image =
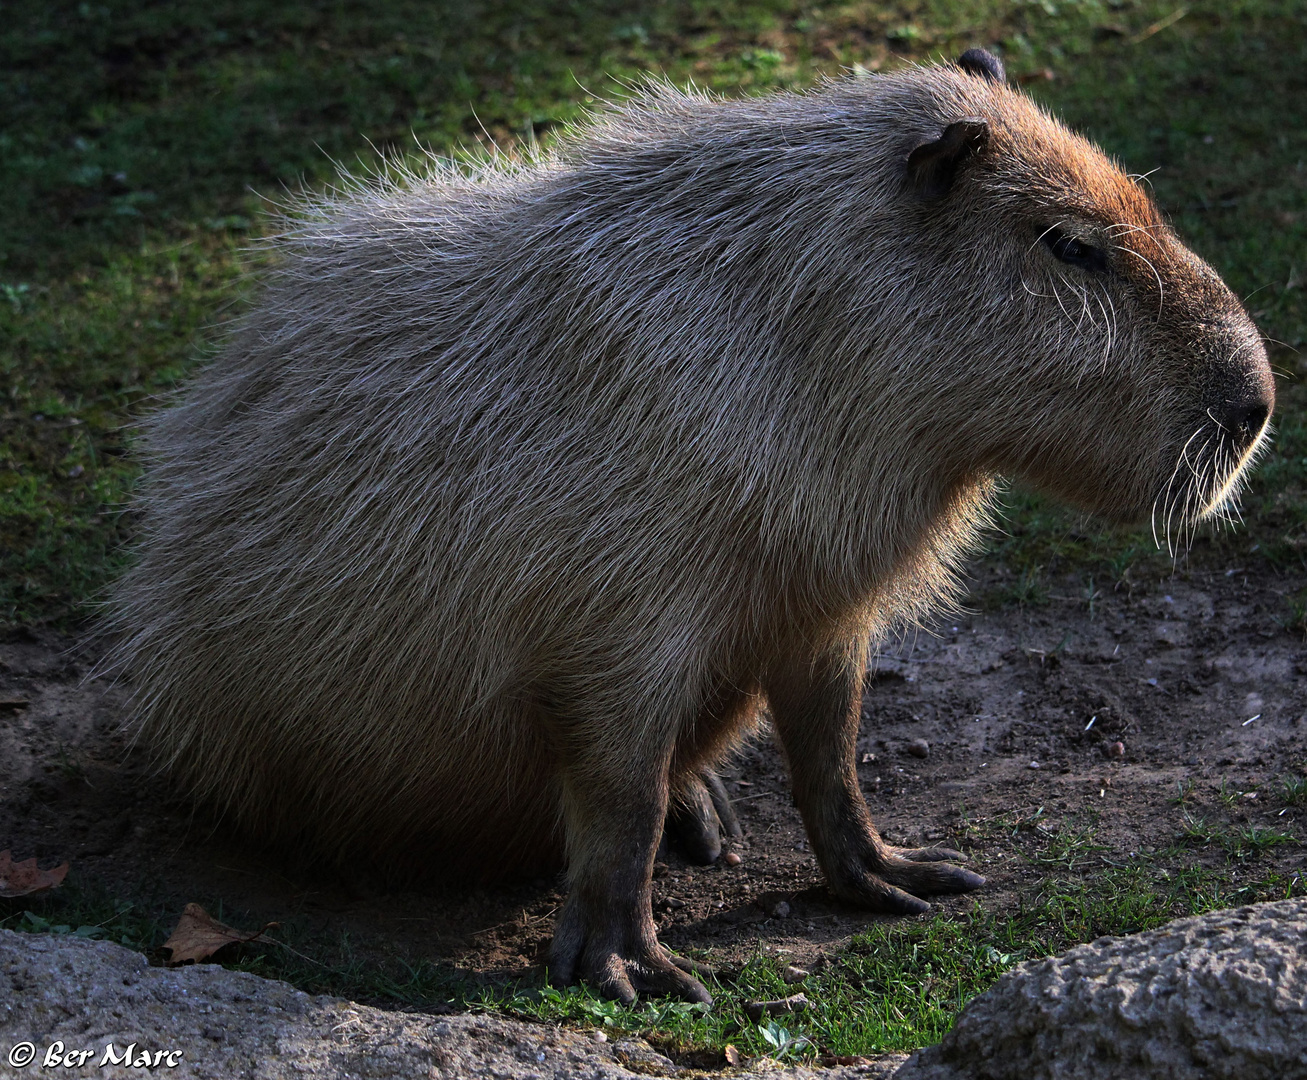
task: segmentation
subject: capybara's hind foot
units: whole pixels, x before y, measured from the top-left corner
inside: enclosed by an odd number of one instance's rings
[[[921,896],[968,892],[985,885],[985,877],[944,860],[960,857],[959,853],[943,848],[902,849],[888,847],[875,872],[866,870],[850,872],[831,882],[832,889],[841,899],[870,910],[890,914],[921,914],[931,907]]]
[[[625,926],[610,912],[593,921],[586,919],[578,904],[569,903],[560,917],[550,953],[550,978],[556,984],[565,985],[581,980],[587,981],[601,996],[631,1005],[639,994],[676,997],[691,1002],[712,1004],[712,997],[695,975],[710,975],[711,969],[690,960],[673,956],[657,942],[651,918],[646,925]]]
[[[889,853],[899,858],[917,862],[965,862],[969,858],[964,853],[948,848],[935,846],[916,848],[910,848],[887,846]]]
[[[712,864],[720,856],[723,840],[741,838],[742,831],[721,780],[712,770],[706,771],[685,781],[673,797],[669,806],[665,823],[664,843],[668,843],[689,862],[701,865]]]

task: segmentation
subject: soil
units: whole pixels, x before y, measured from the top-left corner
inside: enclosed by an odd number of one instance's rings
[[[889,839],[902,844],[940,843],[963,849],[989,882],[980,893],[935,901],[943,910],[1012,910],[1048,870],[1029,856],[1048,849],[1062,830],[1092,829],[1097,849],[1081,871],[1175,845],[1186,810],[1236,828],[1254,824],[1307,838],[1307,810],[1276,795],[1280,778],[1307,771],[1307,650],[1300,630],[1286,630],[1289,599],[1307,586],[1307,574],[1285,575],[1250,560],[1248,565],[1181,570],[1156,581],[1104,587],[1090,599],[1082,581],[1067,578],[1039,606],[986,605],[1006,587],[1002,568],[978,568],[970,603],[980,609],[885,649],[874,660],[864,699],[859,772],[873,816]],[[487,978],[527,974],[543,957],[562,893],[560,881],[535,881],[499,888],[384,891],[367,881],[322,880],[275,853],[259,852],[196,813],[151,772],[146,755],[122,732],[124,690],[82,680],[95,658],[51,634],[27,631],[0,645],[0,849],[49,864],[71,860],[70,884],[109,896],[142,897],[175,919],[189,900],[252,924],[289,919],[332,942],[347,932],[357,954],[433,960]],[[739,866],[691,867],[673,856],[656,867],[655,912],[664,942],[729,968],[764,948],[812,964],[879,918],[832,901],[805,840],[779,754],[765,735],[724,774],[744,829]],[[1232,877],[1302,874],[1303,845],[1286,842],[1239,861],[1215,843],[1188,847],[1182,858],[1221,868]],[[907,751],[913,739],[930,744],[924,759]]]

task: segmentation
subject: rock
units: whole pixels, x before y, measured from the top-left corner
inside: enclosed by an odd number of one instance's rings
[[[1295,899],[1228,910],[1179,920],[1158,929],[1123,938],[1103,938],[1057,957],[1018,965],[965,1008],[941,1043],[913,1055],[893,1080],[1163,1080],[1307,1080],[1307,899]]]
[[[738,853],[732,852],[728,852],[723,856],[723,860],[726,865],[730,867],[738,867],[742,862],[742,858]]]
[[[784,900],[780,900],[773,904],[770,909],[770,914],[776,918],[787,918],[791,915],[792,909],[790,904]]]
[[[802,968],[792,965],[788,965],[782,969],[782,980],[788,984],[794,984],[805,980],[809,976],[810,972]]]
[[[133,1080],[150,1075],[189,1080],[411,1080],[480,1080],[489,1076],[505,1080],[627,1080],[678,1075],[685,1072],[641,1039],[604,1037],[602,1032],[519,1021],[493,1015],[438,1016],[390,1012],[327,996],[311,996],[283,983],[209,964],[172,968],[150,967],[145,957],[115,944],[64,935],[39,935],[0,930],[0,1078],[81,1077],[105,1080]],[[764,1060],[732,1080],[887,1080],[904,1056],[891,1054],[867,1066],[840,1069],[782,1068]],[[118,1061],[131,1045],[133,1063],[148,1052],[153,1067],[100,1063],[110,1043]],[[58,1042],[59,1065],[41,1067]],[[177,1052],[171,1069],[164,1054]],[[35,1057],[22,1060],[28,1043]],[[155,1053],[165,1058],[153,1068]],[[78,1066],[81,1051],[91,1051]],[[72,1052],[74,1065],[63,1065]]]
[[[1125,747],[1123,742],[1115,741],[1105,744],[1104,749],[1104,753],[1108,758],[1117,759],[1123,758],[1125,753]]]
[[[928,741],[922,738],[917,738],[908,742],[905,748],[908,754],[917,758],[924,759],[928,757],[930,752],[930,745]]]

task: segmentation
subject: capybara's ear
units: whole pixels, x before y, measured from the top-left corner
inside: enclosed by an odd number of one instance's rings
[[[997,83],[1002,83],[1006,81],[1005,69],[1001,60],[984,49],[973,48],[964,52],[956,61],[956,65],[969,74]]]
[[[909,177],[922,196],[929,198],[940,198],[949,191],[960,168],[968,159],[981,151],[988,142],[989,126],[983,118],[969,118],[948,124],[939,138],[919,145],[909,155],[907,161]]]

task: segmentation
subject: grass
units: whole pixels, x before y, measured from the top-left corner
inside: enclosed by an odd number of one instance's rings
[[[1143,860],[1084,879],[1050,877],[1020,910],[997,916],[980,906],[960,916],[938,916],[926,922],[881,925],[854,938],[849,947],[798,987],[783,982],[784,958],[763,953],[748,962],[735,978],[712,987],[718,1002],[711,1012],[653,1019],[651,1006],[624,1011],[596,1001],[582,989],[547,995],[518,990],[486,995],[482,1000],[532,1018],[599,1022],[638,1032],[659,1031],[663,1045],[674,1053],[732,1043],[747,1055],[776,1054],[765,1024],[752,1023],[742,1011],[744,1002],[782,998],[801,989],[812,1003],[806,1013],[782,1021],[788,1033],[809,1043],[794,1050],[809,1056],[816,1051],[840,1055],[912,1050],[939,1040],[962,1005],[1017,962],[1054,954],[1102,935],[1131,933],[1157,926],[1177,917],[1254,900],[1280,898],[1301,887],[1273,875],[1234,887],[1225,874],[1189,868],[1165,874]]]
[[[327,992],[391,1008],[496,1010],[535,1020],[574,1022],[642,1036],[682,1062],[720,1064],[723,1047],[731,1043],[747,1056],[810,1058],[819,1053],[860,1054],[911,1050],[940,1039],[963,1004],[1018,962],[1059,953],[1081,942],[1153,928],[1175,918],[1233,905],[1307,894],[1302,879],[1264,872],[1239,873],[1222,866],[1197,866],[1180,851],[1179,857],[1140,856],[1095,872],[1078,874],[1064,865],[1048,875],[1013,910],[997,914],[978,904],[963,914],[878,925],[861,934],[799,985],[785,983],[782,972],[789,958],[763,947],[740,968],[708,981],[716,1002],[711,1009],[663,999],[641,1001],[629,1008],[598,999],[586,987],[553,988],[538,978],[513,984],[487,983],[450,967],[358,950],[346,937],[326,942],[292,917],[275,932],[285,946],[238,946],[224,954],[227,966],[286,980],[312,993]],[[124,901],[82,891],[71,882],[64,895],[25,900],[0,900],[0,928],[105,939],[164,958],[161,946],[169,931],[165,905],[151,898]],[[743,1010],[747,1002],[782,998],[802,990],[811,1004],[806,1012],[757,1024]],[[215,916],[238,925],[253,925],[248,916],[214,907]]]
[[[1279,795],[1286,806],[1307,807],[1307,776],[1289,774],[1279,779]]]
[[[1185,813],[1181,836],[1184,841],[1199,846],[1214,845],[1224,850],[1231,859],[1243,859],[1282,844],[1297,843],[1297,838],[1288,832],[1274,828],[1252,824],[1235,824],[1210,821],[1206,818],[1190,813]]]
[[[732,94],[801,85],[854,64],[873,70],[982,43],[1002,52],[1014,78],[1149,179],[1183,234],[1247,297],[1284,373],[1277,439],[1245,503],[1246,531],[1198,540],[1193,558],[1303,566],[1307,556],[1307,411],[1294,353],[1307,338],[1307,184],[1307,124],[1281,104],[1307,94],[1307,16],[1289,0],[1188,4],[1183,17],[1151,33],[1179,9],[1169,0],[908,0],[885,4],[735,0],[632,4],[588,0],[483,5],[413,0],[317,5],[228,0],[152,5],[65,2],[16,7],[0,32],[0,179],[7,197],[0,219],[0,627],[78,624],[89,600],[120,570],[133,521],[121,511],[136,474],[129,424],[183,376],[242,293],[243,244],[266,227],[262,197],[328,182],[338,161],[366,165],[376,154],[542,140],[641,73],[655,71]],[[1071,570],[1108,583],[1170,571],[1147,534],[1106,532],[1040,499],[1013,491],[994,553],[1017,581],[1000,603],[1037,604],[1052,579]],[[1301,598],[1289,599],[1284,622],[1301,630]]]
[[[1198,539],[1189,558],[1224,566],[1307,567],[1307,397],[1297,353],[1307,341],[1307,117],[1290,103],[1307,99],[1307,12],[1290,0],[1013,0],[864,2],[535,0],[499,4],[425,0],[275,4],[262,0],[182,0],[166,5],[55,2],[11,6],[0,36],[0,434],[0,631],[43,625],[75,629],[94,595],[120,570],[134,521],[123,506],[137,475],[130,424],[182,379],[244,294],[245,243],[266,228],[263,197],[330,181],[335,160],[366,166],[377,154],[544,140],[644,71],[734,94],[803,85],[848,66],[878,69],[983,44],[1002,52],[1013,77],[1149,180],[1182,234],[1227,277],[1271,340],[1282,387],[1277,436],[1246,497],[1244,530]],[[427,1007],[445,1002],[640,1031],[679,1054],[736,1044],[744,1053],[787,1056],[912,1048],[938,1038],[960,1005],[1013,963],[1104,934],[1143,929],[1180,915],[1301,889],[1301,883],[1246,871],[1263,850],[1288,839],[1273,829],[1209,821],[1188,816],[1176,866],[1159,857],[1105,867],[1089,827],[1044,834],[1035,820],[1004,823],[1045,878],[1012,916],[970,914],[873,929],[806,982],[811,1012],[770,1026],[747,1022],[743,1001],[787,994],[778,957],[761,953],[720,986],[713,1012],[658,1001],[623,1010],[579,990],[479,985],[457,971],[360,954],[347,940],[323,944],[288,923],[289,950],[245,948],[236,966],[364,1000]],[[992,555],[1011,583],[996,603],[1037,606],[1065,574],[1080,575],[1091,612],[1098,593],[1172,571],[1146,532],[1109,532],[1028,493],[1012,490]],[[0,926],[106,938],[156,951],[168,931],[158,902],[96,896],[69,886],[66,897],[0,903]],[[1302,594],[1286,599],[1285,630],[1307,634]],[[1303,778],[1287,777],[1277,790],[1286,805],[1304,805]],[[1226,860],[1224,868],[1187,866],[1195,849]]]

